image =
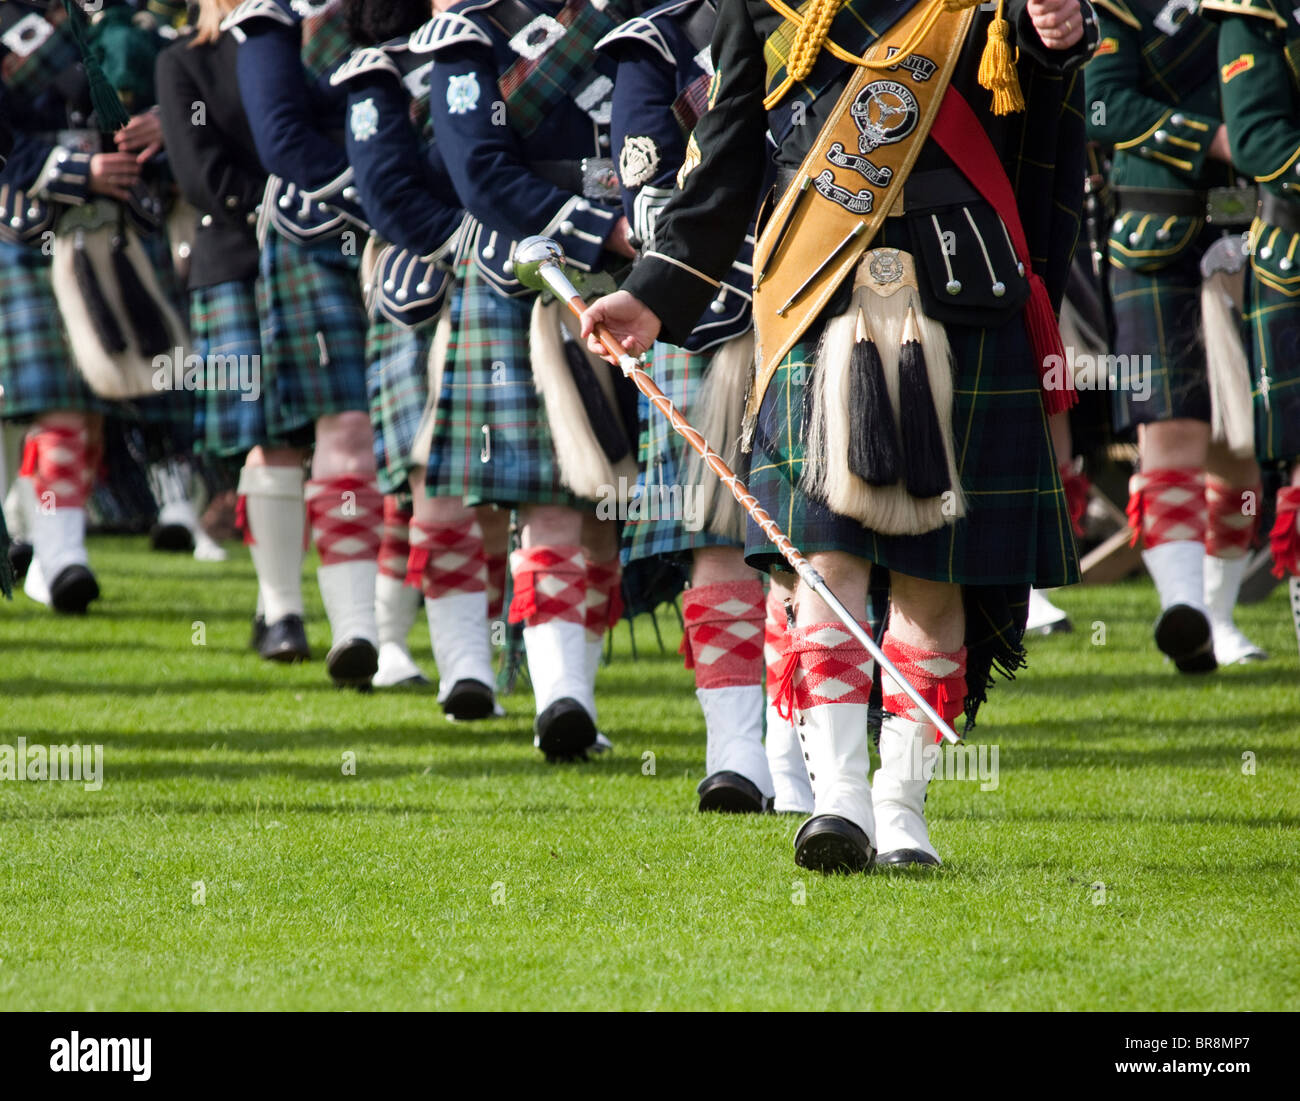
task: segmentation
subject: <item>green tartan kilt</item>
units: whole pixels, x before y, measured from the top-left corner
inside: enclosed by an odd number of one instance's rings
[[[656,487],[683,487],[685,475],[686,442],[672,429],[668,419],[642,401],[642,422],[639,453],[638,498],[652,500]],[[627,561],[688,552],[702,547],[739,545],[705,530],[690,531],[676,512],[637,519],[631,511],[622,532]],[[658,342],[653,349],[649,373],[681,413],[693,424],[698,411],[694,409],[715,349],[702,354]],[[652,497],[646,498],[647,483],[651,488]]]
[[[370,416],[374,437],[374,450],[380,487],[386,495],[406,490],[411,466],[411,453],[428,398],[428,361],[436,326],[430,324],[411,330],[380,317],[371,321],[366,341],[367,376]]]
[[[534,386],[529,353],[529,333],[532,296],[511,299],[497,293],[468,261],[461,266],[452,305],[455,328],[448,349],[426,479],[429,495],[463,497],[467,504],[551,504],[593,509],[595,503],[582,501],[561,485],[559,468],[542,401]]]
[[[1288,297],[1252,278],[1248,290],[1246,348],[1252,364],[1253,382],[1252,391],[1255,419],[1255,456],[1262,464],[1300,460],[1300,297]]]
[[[261,343],[255,284],[251,281],[230,281],[225,283],[196,288],[190,293],[190,319],[194,353],[201,356],[239,356],[241,362],[260,363]],[[252,447],[272,443],[267,434],[261,390],[241,390],[228,386],[224,389],[199,392],[195,416],[195,450],[222,458],[241,459]]]
[[[344,254],[341,237],[333,237],[308,245],[297,244],[272,231],[262,252],[258,294],[261,334],[264,418],[270,438],[302,446],[312,442],[315,421],[324,416],[351,411],[367,411],[365,341],[368,322],[360,295],[358,258]]]
[[[38,248],[0,240],[0,415],[5,419],[26,419],[52,411],[106,412],[112,404],[94,395],[71,359],[51,282],[51,259]]]
[[[1060,586],[1078,582],[1077,554],[1042,403],[1040,384],[1022,319],[1016,318],[996,329],[947,325],[955,365],[953,423],[958,472],[968,500],[966,516],[931,533],[906,536],[878,534],[805,494],[799,483],[803,462],[804,391],[811,374],[818,334],[795,345],[769,384],[759,414],[748,487],[802,553],[842,551],[910,576],[971,586]],[[769,569],[784,560],[751,519],[745,557],[756,568]]]
[[[1150,356],[1149,391],[1143,401],[1131,390],[1112,390],[1112,410],[1116,432],[1132,429],[1138,425],[1177,419],[1194,419],[1209,423],[1211,417],[1210,394],[1202,329],[1199,261],[1203,250],[1193,247],[1167,267],[1149,274],[1111,266],[1109,275],[1115,325],[1114,354],[1132,356]]]

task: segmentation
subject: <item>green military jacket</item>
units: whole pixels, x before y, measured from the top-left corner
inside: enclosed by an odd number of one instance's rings
[[[1110,263],[1133,270],[1156,271],[1177,259],[1196,243],[1206,225],[1203,215],[1153,209],[1137,200],[1126,201],[1122,189],[1139,189],[1185,195],[1234,184],[1233,167],[1209,156],[1209,148],[1222,122],[1217,74],[1217,27],[1197,14],[1195,0],[1096,0],[1101,36],[1096,53],[1085,69],[1088,137],[1113,148],[1110,184],[1121,193],[1110,239]]]
[[[1300,296],[1300,169],[1300,24],[1275,0],[1207,0],[1203,5],[1207,16],[1221,20],[1219,48],[1221,94],[1234,164],[1255,179],[1263,192],[1295,205],[1294,222],[1281,226],[1276,211],[1264,210],[1251,232],[1252,267],[1260,280],[1289,297]]]

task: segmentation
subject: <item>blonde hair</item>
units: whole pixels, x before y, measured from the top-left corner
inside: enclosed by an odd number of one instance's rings
[[[219,38],[221,24],[225,17],[239,5],[240,0],[199,0],[199,12],[196,22],[196,32],[191,41],[190,46],[213,43]]]

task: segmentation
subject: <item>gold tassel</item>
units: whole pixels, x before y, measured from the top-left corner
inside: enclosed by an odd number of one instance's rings
[[[999,0],[996,17],[989,25],[986,45],[982,55],[978,73],[978,81],[980,86],[992,92],[992,113],[999,116],[1024,110],[1025,104],[1010,43],[1011,25],[1003,16],[1004,0]]]

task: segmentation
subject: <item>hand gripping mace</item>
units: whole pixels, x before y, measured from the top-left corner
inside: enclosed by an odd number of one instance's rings
[[[895,667],[828,586],[820,574],[798,550],[723,459],[677,409],[632,355],[627,353],[603,324],[596,324],[595,335],[623,373],[703,459],[805,583],[816,592],[883,670],[889,674],[949,743],[961,740],[952,728]],[[564,255],[558,243],[548,238],[534,235],[519,242],[514,254],[514,274],[524,285],[537,290],[549,289],[579,317],[587,306],[563,269]]]

